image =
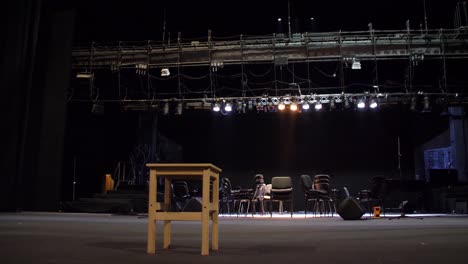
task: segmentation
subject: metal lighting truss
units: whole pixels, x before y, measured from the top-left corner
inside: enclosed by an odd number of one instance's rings
[[[145,41],[141,42],[91,43],[90,47],[75,47],[72,52],[72,69],[82,75],[90,76],[90,86],[92,92],[94,78],[98,78],[100,72],[108,70],[119,73],[119,96],[115,98],[94,97],[94,101],[120,102],[129,110],[143,110],[162,109],[163,105],[174,101],[181,102],[187,108],[209,109],[214,102],[223,103],[227,102],[269,106],[276,105],[281,101],[287,99],[300,104],[318,101],[327,104],[332,100],[337,103],[342,103],[345,99],[352,103],[362,99],[377,100],[380,105],[387,104],[410,103],[413,98],[431,97],[436,102],[447,104],[462,104],[468,102],[468,98],[463,89],[448,89],[447,78],[447,62],[468,60],[468,29],[462,27],[455,29],[425,30],[411,30],[408,22],[406,30],[374,30],[369,23],[369,31],[293,34],[289,37],[281,34],[274,34],[266,36],[248,36],[242,35],[231,38],[214,38],[209,30],[207,38],[183,41],[179,32],[176,42]],[[307,65],[308,72],[310,64],[319,65],[332,62],[337,63],[337,70],[332,75],[340,80],[339,85],[332,87],[320,87],[310,88],[310,77],[305,81],[307,88],[295,83],[281,83],[276,77],[276,68],[291,65]],[[120,74],[130,71],[147,78],[149,91],[151,77],[162,81],[166,78],[176,78],[178,91],[174,94],[151,92],[141,97],[130,98],[120,95]],[[404,89],[396,91],[381,91],[379,81],[378,63],[384,63],[388,61],[397,61],[407,66]],[[436,91],[413,88],[414,69],[423,61],[433,61],[440,62],[441,73],[440,88]],[[258,94],[250,90],[246,79],[245,66],[270,65],[274,68],[275,79],[265,89],[271,92]],[[191,71],[194,67],[209,68],[206,72],[210,83],[210,91],[206,93],[183,93],[180,70]],[[361,63],[372,64],[372,83],[359,90],[349,89],[345,82],[345,69],[361,70]],[[221,89],[215,90],[218,73],[226,67],[238,67],[237,77],[241,78],[240,88],[235,88],[237,94],[222,93]],[[278,89],[278,83],[289,86],[289,89]],[[161,72],[161,79],[150,74]],[[175,74],[169,77],[169,70]]]

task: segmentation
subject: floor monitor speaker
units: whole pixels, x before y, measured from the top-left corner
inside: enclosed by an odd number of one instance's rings
[[[337,209],[337,213],[345,220],[359,220],[363,216],[365,212],[364,211],[354,197],[347,197],[340,203]]]

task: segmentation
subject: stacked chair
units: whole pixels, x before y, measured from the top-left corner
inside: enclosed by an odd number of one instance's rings
[[[189,190],[188,183],[185,181],[173,181],[171,185],[172,189],[172,198],[174,202],[172,206],[176,208],[171,208],[175,211],[182,211],[185,206],[190,199],[191,197]]]
[[[372,210],[374,206],[380,206],[384,215],[385,215],[385,210],[384,206],[386,190],[386,180],[384,176],[376,176],[371,179],[370,189],[362,190],[358,193],[359,202],[363,208],[366,208],[366,210],[370,215],[374,214]]]
[[[313,204],[313,211],[316,216],[317,213],[324,214],[331,213],[332,217],[336,212],[336,208],[335,204],[333,200],[332,191],[330,185],[330,176],[325,174],[319,174],[315,175],[313,180],[309,175],[301,175],[301,180],[302,188],[304,193],[305,201],[305,208],[304,212],[306,216],[309,208],[309,203],[312,202]]]
[[[266,191],[266,186],[264,180],[264,176],[261,174],[256,174],[254,177],[254,185],[253,187],[254,191],[253,196],[251,202],[252,203],[252,207],[251,211],[253,216],[255,212],[256,214],[257,208],[257,204],[260,212],[263,214],[265,213],[265,206],[264,202]]]
[[[235,195],[232,189],[231,181],[227,178],[222,178],[220,182],[220,197],[219,201],[220,203],[220,208],[218,212],[231,214],[231,209],[235,209]]]

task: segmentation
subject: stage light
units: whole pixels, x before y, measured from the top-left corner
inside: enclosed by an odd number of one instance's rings
[[[411,111],[416,111],[417,105],[417,99],[416,97],[412,97],[411,99],[410,108]]]
[[[254,106],[253,105],[253,101],[249,100],[251,101],[248,101],[248,105],[247,106],[249,111],[252,111]]]
[[[360,109],[362,109],[366,107],[366,105],[364,101],[365,100],[360,99],[358,102],[357,107]]]
[[[290,106],[290,110],[293,111],[297,111],[298,109],[298,107],[296,103],[292,103]]]
[[[274,105],[278,105],[280,103],[280,99],[276,97],[273,97],[271,100]]]
[[[313,21],[314,19],[314,17],[312,17],[309,19]]]
[[[372,99],[369,106],[370,106],[370,108],[374,109],[378,106],[377,102],[373,99]]]
[[[317,110],[321,110],[323,106],[320,102],[316,102],[315,105],[315,109]]]
[[[219,112],[220,111],[220,107],[219,103],[215,103],[212,109],[214,112]]]
[[[170,76],[170,72],[168,68],[162,68],[161,71],[161,76],[164,77]]]
[[[280,18],[278,18],[277,21],[280,22],[283,20]]]
[[[430,100],[431,99],[427,96],[425,96],[424,99],[424,103],[423,110],[422,112],[426,113],[431,111]]]
[[[166,115],[169,113],[169,103],[166,102],[163,107],[163,114]]]
[[[302,104],[302,109],[304,110],[308,110],[310,108],[309,104],[305,102],[305,103]]]
[[[345,109],[349,109],[350,107],[350,102],[348,98],[346,96],[344,99],[344,105]]]
[[[244,106],[243,102],[241,101],[237,101],[236,107],[236,111],[240,113],[243,112]]]
[[[176,111],[176,115],[181,115],[183,111],[183,103],[181,102],[180,101],[177,105]]]
[[[354,59],[352,65],[352,69],[355,70],[360,70],[361,68],[361,64],[359,60]]]
[[[285,108],[285,104],[281,102],[281,103],[278,104],[278,110],[283,111]]]
[[[94,77],[94,74],[85,72],[81,73],[77,73],[76,78],[85,79],[90,79]]]
[[[231,112],[232,111],[232,107],[230,103],[226,103],[224,107],[224,110],[227,112]]]
[[[331,99],[330,102],[330,109],[332,110],[336,109],[335,99]]]
[[[329,98],[327,97],[321,97],[320,100],[321,105],[322,104],[326,104],[330,102]]]

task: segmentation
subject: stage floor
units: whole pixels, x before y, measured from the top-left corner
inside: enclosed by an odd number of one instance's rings
[[[114,264],[125,263],[260,263],[359,263],[468,263],[468,216],[427,216],[422,220],[413,219],[389,220],[385,218],[354,221],[345,221],[338,217],[316,217],[304,218],[302,214],[296,214],[293,219],[284,216],[273,217],[220,217],[220,250],[205,257],[200,256],[200,222],[173,222],[172,249],[162,251],[162,223],[158,223],[157,253],[153,255],[146,255],[146,237],[147,219],[137,216],[130,216],[99,214],[45,213],[22,212],[24,213],[0,213],[0,259],[2,264],[17,263],[110,263]]]

